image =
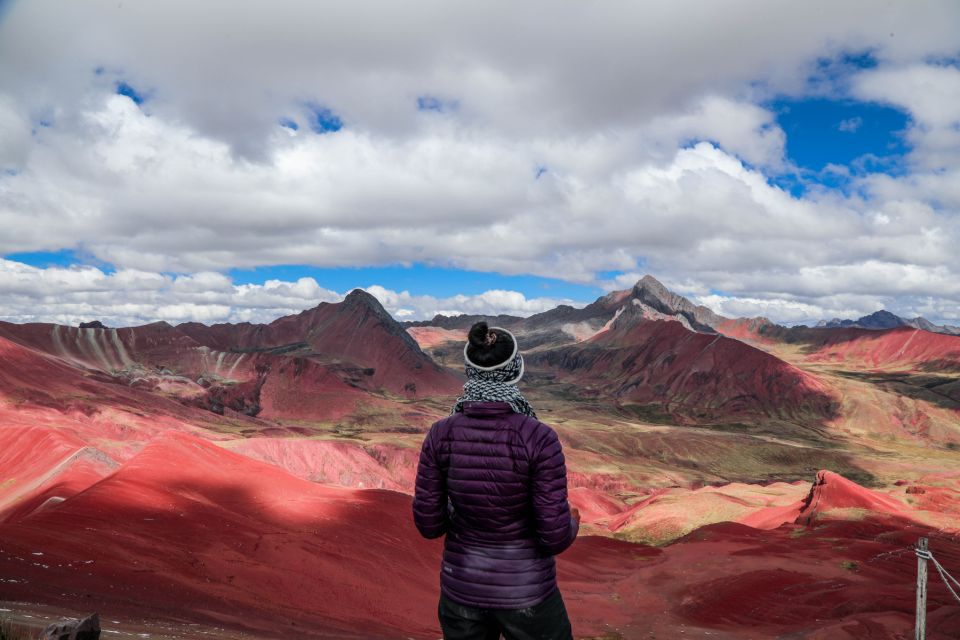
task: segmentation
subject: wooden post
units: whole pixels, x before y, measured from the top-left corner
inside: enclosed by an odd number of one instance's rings
[[[917,590],[916,593],[916,625],[915,640],[925,640],[925,623],[927,604],[927,582],[928,570],[926,558],[918,556]],[[917,549],[925,553],[928,551],[928,539],[921,537],[918,542]]]

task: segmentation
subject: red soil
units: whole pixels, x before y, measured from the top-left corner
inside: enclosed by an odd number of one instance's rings
[[[112,472],[118,465],[106,455],[69,434],[41,427],[28,427],[8,426],[0,430],[0,521],[16,519],[46,505],[50,505],[79,493]]]
[[[209,354],[209,350],[203,350],[198,342],[163,321],[142,326],[118,329],[80,328],[45,323],[15,324],[0,322],[0,335],[36,350],[55,356],[67,362],[89,368],[110,372],[126,369],[137,364],[150,370],[159,367],[170,367],[184,372],[197,370]]]
[[[435,364],[370,295],[356,291],[340,304],[324,304],[295,316],[283,317],[268,325],[204,325],[190,323],[174,327],[162,322],[127,329],[81,329],[50,324],[0,324],[0,351],[5,361],[17,367],[0,367],[0,391],[11,398],[63,410],[77,407],[92,413],[115,402],[130,407],[130,389],[103,393],[102,385],[91,387],[90,379],[114,383],[218,413],[228,410],[251,416],[318,421],[337,421],[354,414],[397,411],[396,398],[388,399],[382,392],[408,399],[458,393],[461,384],[456,376]],[[87,389],[97,400],[86,404],[76,398],[78,390]]]
[[[259,354],[249,360],[263,372],[263,383],[258,389],[258,401],[263,410],[259,415],[264,418],[276,418],[318,420],[337,420],[353,412],[361,402],[377,402],[370,394],[355,386],[350,385],[328,367],[306,358],[279,357]]]
[[[820,470],[796,522],[807,524],[826,518],[849,519],[851,510],[868,513],[873,517],[891,517],[911,521],[910,507],[890,496],[863,487],[833,472]]]
[[[675,321],[616,322],[612,328],[581,344],[553,350],[533,358],[537,365],[559,370],[562,378],[614,396],[619,403],[658,406],[660,410],[682,421],[727,420],[747,420],[763,416],[818,421],[832,415],[836,409],[834,399],[825,386],[811,375],[765,352],[728,337],[692,332]]]
[[[346,487],[388,489],[412,494],[414,478],[420,451],[410,448],[401,449],[378,444],[368,450],[353,443],[324,440],[309,440],[289,438],[250,438],[241,440],[223,442],[224,447],[248,457],[275,465],[298,477],[312,481]]]
[[[158,433],[171,429],[203,434],[214,439],[219,437],[203,428],[210,418],[210,413],[187,407],[177,400],[147,390],[120,384],[116,379],[96,371],[83,370],[57,357],[0,337],[0,418],[5,426],[46,426],[74,437],[105,452],[113,459],[121,461],[133,454]]]
[[[61,502],[0,524],[0,598],[106,611],[115,616],[153,617],[245,629],[269,637],[435,638],[441,541],[423,541],[412,526],[410,496],[382,490],[355,490],[317,485],[186,434],[171,432],[152,443],[113,474]],[[559,580],[577,637],[608,635],[625,638],[705,636],[720,638],[865,638],[894,640],[911,629],[916,562],[908,548],[923,531],[903,522],[867,519],[859,522],[822,521],[814,529],[790,524],[767,532],[731,523],[701,527],[664,550],[605,538],[582,536],[558,561]],[[951,638],[960,632],[960,613],[940,583],[930,580],[929,638]],[[825,473],[819,505],[863,505],[890,510],[887,503]],[[960,543],[936,536],[931,547],[946,567],[960,567]],[[64,452],[80,443],[64,441]]]
[[[857,638],[891,640],[912,637],[917,562],[910,548],[920,536],[930,536],[933,551],[946,566],[960,566],[960,541],[927,530],[868,519],[860,522],[826,522],[812,529],[786,526],[766,533],[731,524],[714,525],[700,529],[666,550],[667,558],[689,569],[678,574],[687,587],[668,588],[667,596],[674,605],[673,611],[689,621],[732,632],[729,637],[756,638],[790,637],[832,639]],[[954,638],[960,631],[960,612],[938,578],[929,582],[928,638]]]
[[[414,338],[421,348],[428,349],[449,342],[465,342],[466,331],[460,330],[445,329],[440,327],[423,327],[413,326],[406,329],[409,334]]]
[[[608,495],[607,493],[586,487],[570,487],[568,492],[571,505],[579,509],[583,523],[593,523],[616,515],[624,511],[626,507],[622,501]]]
[[[117,615],[152,616],[246,628],[277,638],[294,632],[316,637],[361,638],[437,638],[436,607],[441,542],[422,540],[412,525],[410,496],[381,490],[360,491],[314,484],[192,436],[173,431],[152,443],[113,474],[60,503],[0,525],[0,575],[5,576],[0,599],[34,600],[71,607],[78,603]],[[605,623],[631,620],[633,613],[608,597],[611,587],[626,594],[635,591],[646,557],[657,552],[610,540],[586,538],[565,558],[572,612],[585,618],[580,629],[600,631]]]
[[[870,330],[853,328],[818,330],[810,334],[820,339],[810,342],[810,348],[816,349],[806,360],[813,362],[843,363],[849,366],[874,369],[897,369],[935,371],[960,371],[960,336],[941,334],[908,327],[900,327],[887,330]]]
[[[768,328],[775,327],[771,321],[762,317],[754,318],[738,318],[734,319],[724,318],[714,328],[721,334],[750,344],[761,345],[769,344],[776,341],[775,335],[771,335]]]
[[[676,488],[658,490],[645,499],[603,521],[611,531],[630,539],[659,544],[673,540],[703,526],[720,522],[739,522],[758,529],[775,529],[784,524],[794,522],[800,513],[806,496],[809,492],[807,483],[774,483],[766,486],[732,483],[717,487],[711,486],[693,490]]]
[[[430,631],[431,610],[424,597],[435,588],[437,543],[418,539],[411,520],[409,497],[389,492],[351,490],[313,484],[195,437],[172,431],[143,450],[117,472],[70,499],[2,527],[4,576],[33,577],[5,597],[33,598],[70,604],[92,595],[103,609],[139,615],[177,616],[232,626],[248,626],[265,632],[317,624],[338,637],[388,637],[397,627],[422,636]],[[42,551],[46,570],[18,564],[14,558]],[[394,546],[403,538],[406,551],[398,556]],[[56,581],[43,580],[45,574],[56,575]]]
[[[211,327],[194,323],[179,325],[178,330],[213,349],[264,349],[306,343],[312,351],[327,361],[335,361],[372,370],[369,375],[371,384],[389,391],[411,397],[449,394],[457,390],[461,383],[452,374],[435,364],[397,322],[386,312],[375,298],[360,290],[355,290],[341,303],[324,303],[298,314],[281,318],[267,325],[215,325]]]
[[[727,336],[764,347],[780,344],[800,344],[806,354],[804,361],[815,363],[834,363],[861,369],[877,369],[943,371],[960,371],[960,336],[930,332],[906,326],[883,330],[875,330],[851,327],[843,328],[788,328],[776,325],[763,318],[748,319],[726,319],[717,326],[717,330]]]

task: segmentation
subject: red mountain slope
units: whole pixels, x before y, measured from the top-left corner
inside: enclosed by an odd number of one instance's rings
[[[354,490],[314,484],[206,441],[172,431],[149,445],[112,475],[64,501],[0,526],[0,570],[4,598],[73,606],[79,603],[114,614],[194,621],[249,629],[270,637],[393,638],[438,638],[436,619],[441,542],[423,540],[413,526],[410,496],[382,490]],[[625,594],[637,592],[637,573],[656,552],[613,540],[584,538],[566,558],[572,614],[583,619],[578,628],[600,634],[605,623],[630,621],[632,611],[609,597],[611,590]]]
[[[631,318],[625,310],[609,329],[582,343],[541,353],[531,357],[532,364],[558,371],[562,380],[575,382],[590,392],[611,396],[621,405],[648,405],[681,421],[722,420],[749,420],[764,416],[808,420],[823,420],[835,410],[834,403],[825,386],[809,374],[765,352],[726,336],[693,332],[674,321],[654,321]]]
[[[291,623],[325,629],[330,637],[389,637],[397,627],[422,635],[431,629],[425,594],[436,588],[436,542],[418,541],[411,521],[408,496],[380,491],[356,491],[314,484],[294,477],[274,467],[225,450],[212,443],[172,431],[143,450],[117,472],[70,499],[0,527],[4,553],[0,559],[5,577],[25,574],[10,557],[11,546],[21,554],[42,553],[42,564],[61,566],[54,583],[33,579],[6,595],[72,604],[93,593],[106,609],[143,615],[174,616],[270,631],[291,628]],[[395,545],[404,538],[405,552],[398,554]]]
[[[802,507],[796,522],[808,524],[820,519],[831,517],[841,519],[849,518],[851,510],[869,513],[875,517],[891,517],[906,520],[912,520],[911,509],[905,504],[890,496],[863,487],[833,472],[821,470]]]
[[[806,358],[812,362],[842,363],[848,366],[863,368],[902,369],[932,371],[960,371],[960,336],[945,335],[907,327],[898,327],[890,330],[846,329],[822,329],[811,331],[809,343],[813,353]]]
[[[67,362],[108,372],[119,371],[137,365],[151,369],[160,366],[177,367],[185,371],[196,369],[203,358],[203,353],[196,350],[201,344],[163,321],[141,326],[117,329],[101,328],[79,328],[46,323],[14,324],[0,321],[0,335],[26,346],[58,357]]]
[[[839,364],[849,368],[936,371],[960,371],[960,336],[932,332],[907,326],[879,330],[851,327],[828,327],[824,328],[786,327],[773,323],[763,318],[725,320],[716,327],[725,335],[761,346],[774,345],[798,345],[807,362]]]
[[[170,429],[207,433],[212,438],[220,437],[205,430],[211,414],[185,406],[175,398],[126,385],[123,381],[100,372],[82,369],[59,358],[0,337],[0,426],[7,428],[18,426],[45,426],[106,451],[116,460],[125,460],[157,433]]]
[[[68,433],[41,427],[6,426],[0,430],[0,521],[15,520],[45,506],[55,504],[84,490],[112,472],[118,465],[105,454]]]
[[[18,325],[0,322],[1,350],[25,349],[30,353],[47,355],[34,363],[42,369],[26,371],[38,381],[33,387],[14,379],[6,386],[20,396],[32,394],[28,400],[52,405],[69,401],[91,371],[105,372],[102,381],[121,383],[219,413],[229,410],[257,417],[336,421],[362,409],[382,413],[397,406],[384,393],[409,399],[435,395],[453,396],[461,389],[457,376],[433,362],[372,296],[356,289],[340,304],[324,304],[295,316],[284,317],[268,325],[215,325],[185,324],[175,328],[163,322],[123,329],[77,328],[48,324]],[[16,370],[5,367],[0,372],[0,390],[5,376],[21,376]],[[105,403],[113,393],[98,399]]]
[[[173,431],[150,445],[113,474],[64,501],[0,525],[0,573],[4,601],[37,601],[72,609],[81,601],[86,609],[109,611],[111,616],[169,619],[243,629],[265,637],[437,639],[436,607],[441,542],[421,540],[412,524],[409,496],[381,490],[360,491],[316,485],[194,437]],[[867,520],[854,522],[824,520],[811,529],[791,524],[766,532],[727,522],[698,529],[664,550],[585,535],[557,560],[559,578],[577,637],[670,638],[678,628],[695,637],[740,638],[802,637],[826,639],[896,639],[911,630],[916,562],[908,548],[923,531],[903,522]],[[941,584],[930,582],[929,638],[950,638],[960,631],[960,619]],[[960,562],[960,544],[942,536],[934,538],[933,550],[948,567]]]
[[[357,288],[340,303],[325,303],[296,315],[281,318],[267,325],[217,325],[210,327],[193,323],[181,325],[177,328],[195,340],[213,349],[257,350],[289,348],[291,354],[315,356],[322,361],[356,369],[357,374],[368,379],[366,384],[404,395],[418,397],[450,393],[457,390],[460,384],[455,377],[435,364],[397,322],[388,314],[374,297]]]

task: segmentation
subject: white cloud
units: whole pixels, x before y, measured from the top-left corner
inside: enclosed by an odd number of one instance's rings
[[[226,322],[266,322],[311,308],[322,302],[339,302],[345,294],[322,288],[313,278],[303,277],[294,282],[269,280],[262,284],[234,284],[222,274],[204,272],[177,276],[128,270],[106,273],[96,268],[39,268],[0,258],[0,319],[12,322],[53,322],[70,325],[97,319],[109,326],[131,326],[162,320],[175,324],[190,321],[212,324]],[[460,295],[444,298],[399,292],[375,285],[366,288],[398,320],[430,319],[438,313],[453,315],[462,313],[495,315],[503,313],[526,316],[572,301],[552,298],[528,298],[515,291],[491,290],[475,295]]]
[[[862,117],[856,116],[840,121],[837,126],[839,131],[853,133],[857,131],[862,126],[863,122]]]
[[[877,303],[917,307],[917,295],[945,301],[927,307],[947,317],[960,267],[960,127],[960,70],[926,61],[956,54],[960,5],[950,1],[897,4],[691,1],[649,6],[496,3],[466,7],[425,0],[410,5],[367,0],[338,7],[297,2],[205,3],[203,11],[181,0],[116,4],[98,0],[81,5],[37,0],[13,4],[0,29],[0,253],[76,248],[119,269],[113,274],[91,269],[28,271],[6,266],[0,307],[25,318],[31,296],[70,293],[61,312],[74,319],[110,305],[115,318],[263,319],[337,296],[310,280],[235,286],[222,271],[277,263],[331,266],[413,263],[596,282],[600,272],[626,272],[607,286],[630,286],[641,273],[651,272],[682,293],[704,296],[713,290],[788,318],[817,309],[855,310]],[[784,157],[785,135],[763,102],[772,96],[836,90],[848,84],[852,97],[898,105],[912,115],[907,175],[854,175],[844,166],[828,171],[852,181],[849,197],[824,189],[800,199],[772,185],[769,178],[792,170]],[[533,313],[554,301],[501,292],[439,300],[395,291],[391,309],[407,318],[447,311]],[[869,50],[879,65],[811,88],[808,77],[825,61]],[[310,103],[330,108],[345,124],[338,133],[315,135],[309,127]],[[113,91],[120,79],[151,96],[141,108]],[[417,98],[427,94],[457,108],[418,113]],[[297,132],[278,125],[282,117],[299,123]],[[828,295],[851,296],[848,303],[823,302]],[[837,125],[850,132],[860,127],[855,118]],[[132,292],[121,305],[118,290]]]
[[[767,299],[743,297],[732,297],[716,295],[696,296],[695,301],[726,317],[757,317],[776,318],[779,322],[789,324],[815,324],[819,319],[838,317],[860,317],[864,314],[854,307],[840,310],[829,309],[819,305],[780,299]]]
[[[458,295],[442,298],[426,295],[412,295],[407,291],[397,292],[374,285],[364,288],[379,300],[397,319],[429,319],[438,313],[449,316],[462,314],[479,315],[491,315],[506,314],[524,317],[552,309],[560,304],[583,305],[570,300],[544,297],[527,298],[520,292],[504,290],[491,290],[475,295]]]
[[[18,110],[16,102],[9,98],[0,97],[0,172],[19,171],[26,163],[30,148],[30,127],[28,122]]]
[[[521,132],[620,126],[695,102],[706,92],[740,91],[745,84],[760,80],[769,89],[801,88],[813,60],[846,51],[874,49],[883,60],[914,59],[922,55],[955,53],[956,6],[948,1],[876,6],[859,2],[732,2],[688,1],[658,5],[560,5],[544,0],[522,4],[495,1],[469,7],[430,0],[403,5],[379,0],[363,0],[338,7],[292,0],[244,2],[242,6],[223,0],[205,1],[203,12],[184,0],[117,4],[103,0],[69,5],[49,0],[15,3],[4,22],[0,46],[0,86],[31,97],[32,109],[74,104],[93,68],[102,67],[101,83],[108,84],[117,74],[154,96],[151,110],[257,156],[281,115],[306,120],[299,105],[312,100],[341,114],[348,127],[360,125],[386,132],[413,131],[422,119],[412,108],[421,94],[457,100],[461,117]]]

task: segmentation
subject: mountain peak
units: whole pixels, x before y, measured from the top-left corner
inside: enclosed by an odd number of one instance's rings
[[[345,310],[357,310],[361,313],[374,315],[379,321],[382,327],[389,333],[399,338],[410,348],[419,353],[421,349],[414,339],[409,335],[401,324],[387,311],[376,297],[362,289],[356,288],[349,292],[339,306]]]
[[[343,302],[349,302],[355,304],[365,304],[376,307],[382,308],[382,306],[376,297],[361,288],[355,288],[346,295]]]
[[[356,288],[349,292],[340,304],[345,308],[357,308],[369,310],[379,317],[384,319],[389,318],[392,322],[396,322],[386,310],[375,296],[360,288]]]
[[[910,324],[900,317],[886,310],[883,309],[854,320],[835,318],[827,322],[821,322],[816,326],[829,328],[846,327],[873,329],[887,329]]]
[[[634,299],[660,313],[672,316],[683,316],[694,330],[703,332],[714,333],[714,328],[723,318],[706,307],[694,304],[686,298],[674,293],[654,277],[650,275],[644,275],[633,287],[631,295]]]

